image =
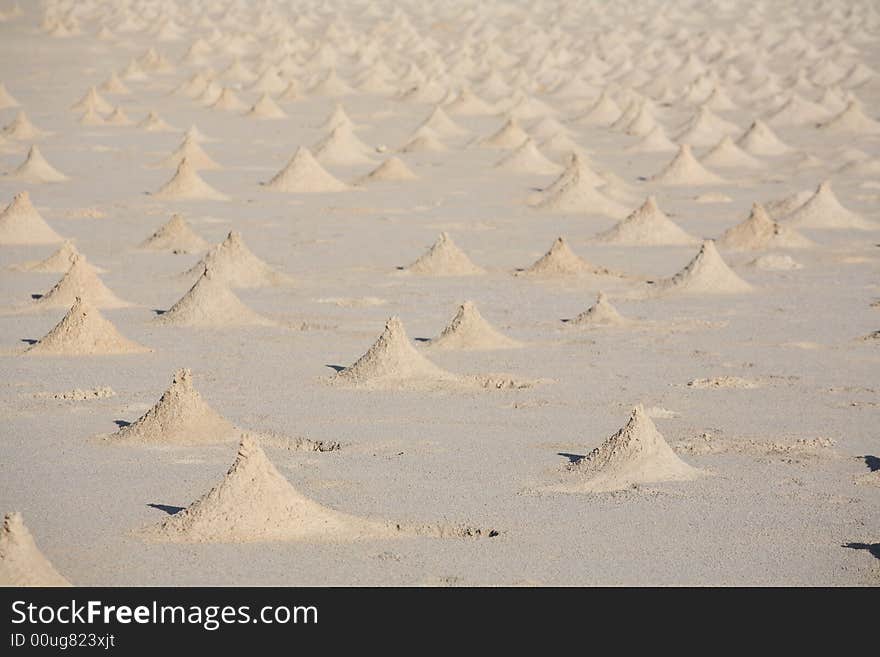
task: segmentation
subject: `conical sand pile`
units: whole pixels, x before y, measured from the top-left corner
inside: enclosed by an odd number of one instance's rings
[[[753,287],[737,275],[724,261],[718,252],[712,240],[705,240],[702,245],[697,255],[680,271],[670,278],[658,281],[654,287],[659,293],[708,294],[738,294],[751,292]]]
[[[0,82],[0,109],[6,109],[20,106],[20,104],[8,91],[4,83]]]
[[[465,276],[486,273],[483,269],[474,264],[469,258],[452,240],[446,232],[442,232],[436,241],[425,254],[404,269],[409,272],[417,274],[436,276]]]
[[[666,165],[661,171],[650,178],[652,182],[668,185],[680,185],[685,186],[719,184],[725,182],[722,178],[706,169],[694,156],[689,145],[683,144],[671,162]]]
[[[792,149],[780,140],[770,128],[760,120],[755,120],[749,128],[737,141],[737,145],[747,152],[756,155],[772,156],[784,154],[790,152]]]
[[[518,348],[523,344],[506,336],[499,332],[486,320],[482,316],[474,303],[466,300],[459,308],[456,314],[451,321],[443,330],[440,335],[429,342],[429,346],[435,348],[465,350],[484,350]]]
[[[392,156],[386,160],[372,171],[358,180],[359,184],[379,182],[414,180],[418,177],[403,161],[396,157]]]
[[[859,102],[855,100],[851,100],[843,111],[825,122],[819,124],[817,128],[830,133],[860,135],[873,135],[880,134],[880,123],[865,114]]]
[[[50,227],[31,203],[29,194],[25,191],[15,195],[10,203],[0,214],[0,244],[47,244],[60,242],[64,239]]]
[[[588,327],[621,326],[631,322],[621,315],[613,305],[609,301],[604,293],[600,291],[597,296],[596,303],[585,311],[571,319],[565,320],[568,325],[580,327]]]
[[[842,206],[832,190],[830,181],[826,180],[819,185],[814,195],[801,206],[782,219],[786,224],[798,227],[830,230],[841,229],[875,230],[880,229],[880,224],[866,219]]]
[[[753,157],[738,147],[729,135],[725,135],[718,144],[713,147],[710,151],[703,156],[702,162],[708,166],[722,168],[738,168],[736,167],[757,169],[766,166],[761,161]]]
[[[185,159],[194,170],[210,170],[219,169],[222,167],[210,157],[193,137],[187,135],[176,150],[158,164],[158,166],[166,168],[178,168],[183,160]]]
[[[287,541],[340,541],[389,537],[397,533],[393,525],[359,518],[326,507],[310,499],[295,489],[278,471],[255,440],[246,438],[241,441],[235,461],[220,483],[184,510],[167,519],[159,526],[144,532],[145,537],[160,541],[196,543],[229,543]]]
[[[755,203],[748,218],[743,222],[728,229],[717,241],[718,246],[728,249],[737,250],[755,250],[801,248],[812,247],[814,243],[790,227],[777,223],[770,218],[761,204]]]
[[[212,187],[200,177],[195,167],[191,165],[187,159],[183,158],[180,162],[174,175],[164,186],[154,193],[155,198],[174,200],[207,200],[226,201],[228,197]]]
[[[668,152],[678,150],[676,144],[669,139],[662,126],[657,125],[638,142],[624,150],[628,152],[641,153]]]
[[[169,251],[175,253],[194,253],[203,251],[209,248],[209,244],[197,234],[193,230],[181,215],[173,214],[169,220],[161,226],[139,246],[143,249],[158,251]]]
[[[439,136],[444,137],[456,137],[460,135],[467,134],[467,130],[462,127],[452,120],[446,113],[441,106],[437,106],[425,121],[419,126],[430,129]]]
[[[423,126],[416,130],[405,144],[398,149],[399,152],[407,153],[418,152],[445,152],[448,150],[446,146],[440,139],[438,135],[430,128]]]
[[[610,437],[582,460],[571,466],[571,470],[583,479],[576,484],[559,487],[567,491],[594,492],[608,492],[622,490],[646,484],[674,481],[690,481],[702,476],[702,472],[688,465],[676,455],[647,414],[642,405],[637,405],[626,425]]]
[[[349,188],[346,184],[338,180],[323,168],[315,159],[307,148],[299,147],[289,163],[265,185],[269,189],[280,192],[303,193],[320,193],[344,191]]]
[[[527,138],[521,145],[496,163],[495,168],[519,174],[552,175],[560,173],[561,167],[544,156],[539,150],[531,138]]]
[[[109,125],[124,126],[132,125],[133,122],[121,107],[117,106],[113,110],[105,119],[105,123]]]
[[[28,354],[61,356],[114,355],[150,352],[149,349],[122,336],[113,324],[101,315],[99,311],[78,296],[67,314],[52,330],[27,350]]]
[[[203,275],[206,268],[210,269],[214,277],[233,288],[245,288],[280,285],[292,282],[289,277],[274,270],[269,265],[252,253],[245,244],[239,231],[230,231],[225,240],[212,248],[208,252],[198,263],[183,275],[191,279]]]
[[[75,257],[80,255],[73,242],[69,240],[65,240],[58,249],[57,249],[45,259],[38,261],[33,261],[17,265],[13,265],[11,268],[17,271],[22,271],[48,273],[63,273],[69,270]],[[92,267],[99,273],[103,270]]]
[[[528,268],[517,273],[521,274],[543,276],[560,276],[583,275],[612,276],[619,277],[620,275],[607,269],[595,266],[581,258],[572,252],[564,238],[558,237],[554,242],[548,252]]]
[[[160,446],[206,445],[234,441],[240,437],[241,431],[216,412],[194,388],[191,370],[181,369],[174,373],[171,385],[162,395],[156,404],[136,421],[121,428],[115,433],[107,436],[108,442],[123,444],[140,444]]]
[[[515,148],[522,144],[529,136],[519,125],[515,118],[509,118],[498,131],[478,142],[482,147],[509,149]]]
[[[96,88],[93,85],[87,92],[78,102],[71,106],[71,110],[78,112],[83,112],[92,111],[98,114],[106,114],[112,111],[112,105],[100,96]]]
[[[657,205],[655,196],[649,196],[643,204],[626,218],[611,228],[596,235],[593,240],[598,242],[628,245],[692,245],[700,242],[697,238],[687,233],[670,219]]]
[[[162,314],[157,321],[166,324],[180,326],[211,327],[242,326],[272,326],[274,322],[250,309],[219,279],[213,273],[209,266],[188,292],[167,311]]]
[[[84,112],[78,120],[78,124],[85,126],[98,126],[107,124],[104,117],[91,107]]]
[[[620,218],[627,215],[627,208],[607,197],[584,178],[584,174],[581,170],[577,169],[572,172],[555,183],[543,193],[542,198],[534,207],[543,210],[566,213],[575,212],[606,216],[612,218]]]
[[[212,109],[233,112],[240,112],[246,110],[247,106],[236,94],[232,88],[224,87],[215,101],[208,106]]]
[[[151,110],[148,114],[137,126],[139,128],[149,132],[171,132],[176,130],[173,127],[160,118],[156,112]]]
[[[373,163],[375,161],[368,155],[371,149],[358,138],[350,126],[340,125],[335,128],[323,139],[312,148],[316,159],[325,164],[344,166],[348,166]]]
[[[401,320],[395,316],[387,321],[383,332],[369,350],[352,365],[340,371],[332,377],[332,382],[359,387],[387,387],[455,382],[459,377],[438,367],[418,352],[410,342]]]
[[[36,145],[32,145],[29,150],[25,161],[17,168],[9,174],[12,177],[25,182],[34,183],[49,183],[67,181],[68,177],[53,167],[44,157]]]
[[[67,587],[72,585],[54,567],[38,548],[20,513],[14,512],[5,514],[0,535],[0,587]]]
[[[244,116],[251,118],[270,120],[274,120],[287,118],[287,114],[283,111],[267,93],[263,94]]]
[[[15,118],[3,128],[2,135],[9,139],[21,141],[33,141],[49,134],[37,128],[30,120],[27,116],[24,111],[19,111]]]
[[[79,296],[93,307],[102,308],[115,308],[131,306],[130,304],[118,298],[101,280],[93,267],[88,263],[83,255],[77,253],[73,258],[70,268],[58,282],[44,295],[36,302],[42,307],[71,307]]]

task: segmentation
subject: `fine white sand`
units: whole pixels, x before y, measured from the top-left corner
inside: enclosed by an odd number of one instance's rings
[[[333,12],[247,2],[196,13],[185,0],[139,12],[116,0],[0,2],[0,214],[0,269],[0,517],[10,513],[0,534],[0,584],[151,585],[526,585],[657,584],[879,585],[880,563],[880,8],[870,0],[842,0],[805,10],[798,2],[473,3],[332,3]]]

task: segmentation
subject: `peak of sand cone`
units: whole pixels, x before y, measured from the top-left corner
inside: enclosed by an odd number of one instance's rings
[[[753,250],[799,248],[814,247],[814,243],[790,227],[779,224],[771,219],[762,205],[758,203],[754,203],[749,217],[744,221],[728,229],[717,241],[718,246],[733,250]]]
[[[86,112],[91,111],[100,114],[106,114],[113,110],[109,102],[102,98],[95,87],[93,85],[88,91],[78,102],[71,106],[71,110],[77,112]]]
[[[95,269],[82,254],[73,254],[70,267],[61,279],[44,295],[38,299],[37,304],[43,307],[71,307],[79,296],[91,305],[98,308],[114,308],[127,307],[131,305],[117,297],[103,282],[98,275]]]
[[[53,253],[43,260],[39,261],[33,261],[19,265],[12,266],[12,268],[19,271],[23,271],[47,273],[63,273],[68,271],[72,264],[74,257],[80,255],[74,244],[71,240],[66,240]],[[96,271],[100,271],[96,267]]]
[[[208,106],[212,109],[233,112],[240,112],[246,110],[247,106],[235,93],[230,87],[224,87],[215,101]]]
[[[20,513],[13,512],[5,514],[0,534],[0,587],[70,587],[71,583],[60,574],[38,548]]]
[[[146,530],[144,536],[159,541],[193,543],[231,543],[285,541],[339,541],[386,537],[395,534],[394,526],[380,522],[363,519],[333,510],[310,499],[298,491],[278,472],[256,440],[246,437],[241,440],[236,459],[220,483],[184,510],[170,517],[157,527]]]
[[[610,302],[604,293],[600,291],[597,296],[597,299],[594,305],[570,320],[566,320],[567,324],[582,327],[609,326],[619,326],[629,323],[628,319],[624,318]]]
[[[10,203],[0,214],[0,244],[10,245],[15,244],[45,244],[61,242],[63,238],[50,227],[32,204],[28,192],[24,191],[15,195]]]
[[[279,107],[267,92],[264,93],[244,116],[251,118],[271,120],[287,118],[288,115]]]
[[[479,141],[479,145],[485,147],[507,149],[515,148],[523,143],[530,136],[519,125],[518,121],[512,117],[507,119],[500,129],[491,135]]]
[[[170,387],[164,392],[156,404],[133,423],[123,426],[115,433],[106,437],[109,442],[143,444],[161,446],[177,446],[213,444],[233,441],[240,436],[241,432],[212,408],[193,386],[191,369],[180,369],[174,373]]]
[[[556,212],[574,212],[601,215],[613,218],[619,218],[627,216],[627,208],[607,197],[599,190],[585,179],[584,174],[579,168],[567,174],[563,173],[561,178],[545,191],[542,199],[534,206],[538,209]]]
[[[743,150],[754,155],[779,155],[787,153],[792,150],[789,146],[782,142],[776,135],[763,121],[755,120],[749,128],[736,142]]]
[[[532,138],[528,137],[521,145],[496,163],[495,168],[522,174],[551,175],[559,173],[563,168],[545,157],[536,146]]]
[[[170,251],[174,253],[191,253],[204,251],[209,247],[208,243],[197,234],[193,230],[182,216],[178,214],[173,214],[170,219],[161,226],[139,246],[143,249],[158,251]]]
[[[105,118],[93,108],[89,107],[81,116],[78,120],[78,124],[85,126],[98,126],[106,124]]]
[[[108,94],[115,95],[127,95],[131,94],[130,89],[123,83],[114,71],[109,78],[100,85],[100,90]]]
[[[718,252],[712,240],[705,240],[695,257],[680,271],[670,278],[659,281],[655,287],[661,293],[671,292],[689,294],[738,294],[751,292],[754,288],[732,271]]]
[[[582,460],[570,468],[586,479],[569,489],[587,492],[608,492],[627,489],[638,485],[674,481],[690,481],[702,476],[702,472],[688,465],[677,456],[657,429],[641,404],[634,408],[627,424],[607,439]]]
[[[137,127],[149,132],[167,132],[176,131],[173,127],[160,118],[156,111],[150,110],[147,115],[137,126]]]
[[[372,163],[375,161],[367,154],[372,150],[356,136],[351,126],[341,125],[335,128],[313,147],[315,158],[325,164],[347,166]]]
[[[654,196],[649,196],[641,206],[624,219],[611,228],[596,235],[593,240],[599,242],[630,245],[691,245],[699,243],[699,239],[689,234],[675,223],[658,207]]]
[[[473,350],[484,350],[518,348],[523,344],[506,336],[499,332],[482,316],[474,303],[466,300],[459,308],[456,314],[450,322],[443,330],[438,337],[429,341],[429,346],[444,349]]]
[[[5,109],[19,107],[20,103],[9,93],[4,83],[0,82],[0,109]]]
[[[360,184],[373,182],[415,180],[419,177],[399,158],[392,156],[383,162],[371,172],[359,179]]]
[[[701,106],[694,115],[683,127],[682,131],[675,139],[680,143],[686,143],[698,146],[708,146],[716,143],[723,134],[739,133],[740,128],[736,125],[726,121],[717,116],[707,106]]]
[[[61,182],[69,179],[68,177],[53,167],[44,157],[36,145],[32,145],[29,150],[25,161],[17,168],[9,174],[9,176],[26,182],[38,184],[43,183]]]
[[[187,293],[157,319],[159,323],[181,326],[213,327],[236,326],[269,326],[275,323],[252,310],[244,304],[240,300],[226,285],[213,274],[209,266]]]
[[[197,140],[187,135],[183,140],[176,150],[158,164],[159,167],[168,168],[177,168],[184,159],[196,170],[212,170],[219,169],[222,167],[210,157],[203,149]]]
[[[440,276],[462,276],[482,274],[486,271],[473,263],[470,259],[452,240],[448,233],[442,232],[428,251],[404,269],[409,272],[425,275]]]
[[[173,200],[201,199],[208,200],[225,201],[230,198],[212,187],[200,177],[195,167],[185,157],[179,161],[175,175],[153,195],[157,198]]]
[[[817,127],[822,130],[833,133],[850,134],[860,134],[871,135],[880,133],[880,123],[866,114],[857,100],[851,100],[843,111],[823,123],[819,123]]]
[[[440,368],[419,353],[410,342],[401,320],[395,316],[388,320],[382,333],[370,349],[352,365],[336,373],[332,380],[343,384],[366,387],[402,384],[409,382],[439,382],[456,380],[455,375]]]
[[[841,229],[876,230],[880,228],[880,224],[866,219],[844,207],[837,198],[832,189],[830,180],[826,180],[819,185],[815,193],[801,206],[782,219],[787,224],[799,227],[830,230]]]
[[[441,137],[455,137],[460,135],[467,134],[468,131],[453,121],[442,108],[442,106],[437,105],[420,127],[424,127],[428,128]]]
[[[354,129],[356,126],[350,117],[349,117],[341,103],[337,103],[334,108],[333,112],[328,117],[319,127],[322,132],[327,133],[332,132],[336,127],[345,126]]]
[[[109,125],[124,126],[132,125],[133,121],[129,118],[121,106],[117,106],[113,110],[105,119],[105,123]]]
[[[150,352],[151,350],[124,337],[109,320],[103,317],[99,311],[78,296],[70,309],[60,322],[42,338],[26,350],[28,354],[65,356],[112,355]]]
[[[444,152],[448,150],[445,144],[441,141],[436,133],[430,127],[422,126],[411,135],[410,139],[402,146],[398,150],[398,152],[408,153],[415,152]]]
[[[710,151],[703,156],[702,162],[709,166],[721,168],[734,168],[738,167],[755,169],[765,167],[764,163],[740,149],[729,135],[725,135]]]
[[[786,197],[765,203],[764,207],[770,217],[776,219],[784,217],[790,214],[802,206],[814,195],[814,191],[808,190],[801,190],[801,191]]]
[[[238,231],[230,231],[224,241],[210,249],[198,263],[183,275],[190,278],[202,276],[206,269],[210,269],[212,275],[232,288],[245,288],[280,285],[290,283],[291,279],[287,276],[276,271],[249,250]]]
[[[265,186],[272,191],[298,193],[321,193],[343,191],[350,188],[346,184],[340,181],[322,167],[307,148],[300,146],[287,165],[272,178]]]
[[[651,177],[649,181],[667,185],[700,185],[719,184],[725,182],[722,178],[706,169],[694,156],[689,145],[683,144],[674,158],[658,173]]]
[[[198,143],[214,142],[218,140],[204,134],[196,125],[192,125],[184,134],[184,139],[190,139]]]
[[[495,114],[497,110],[490,104],[478,97],[469,88],[462,88],[457,96],[445,105],[445,111],[450,114],[467,116],[488,115]]]
[[[593,106],[584,114],[572,120],[573,123],[581,125],[609,126],[620,118],[622,114],[620,107],[605,90],[604,90]]]
[[[338,75],[335,68],[331,68],[327,75],[308,90],[310,95],[335,97],[353,94],[355,90],[341,78]]]
[[[595,266],[573,253],[563,237],[557,237],[547,252],[528,268],[517,273],[533,275],[548,276],[589,274],[600,275],[616,275],[609,270]]]
[[[665,131],[661,125],[657,125],[639,141],[626,149],[627,152],[640,153],[666,152],[678,150],[676,144],[669,139]]]
[[[38,128],[32,123],[23,110],[18,112],[15,118],[3,128],[2,133],[5,137],[16,140],[23,141],[30,141],[39,138],[48,134]]]

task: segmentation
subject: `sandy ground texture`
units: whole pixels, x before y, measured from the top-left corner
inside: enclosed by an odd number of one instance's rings
[[[555,2],[352,3],[79,1],[0,2],[0,341],[0,514],[0,583],[103,585],[479,585],[880,585],[880,12],[876,2]]]

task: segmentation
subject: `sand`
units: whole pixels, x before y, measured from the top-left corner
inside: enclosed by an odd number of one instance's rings
[[[878,285],[880,46],[877,3],[855,0],[804,7],[795,2],[519,3],[304,4],[231,2],[198,14],[187,2],[86,4],[21,2],[22,14],[0,22],[0,174],[17,170],[33,144],[66,180],[51,183],[0,175],[0,211],[23,191],[51,232],[38,236],[37,222],[0,234],[0,501],[4,510],[21,512],[41,551],[67,580],[82,585],[501,585],[877,585],[877,560],[868,550],[843,547],[880,542],[880,487],[876,483],[880,289]],[[258,444],[281,477],[304,499],[329,512],[394,529],[381,537],[354,531],[312,539],[255,540],[267,529],[259,506],[240,499],[181,534],[154,530],[217,485],[235,458],[243,427],[259,428]],[[582,461],[621,427],[639,402],[679,460],[707,475],[685,481],[633,480],[638,467],[607,460],[615,491],[559,493],[548,486],[605,487]],[[79,295],[124,338],[153,350],[138,354],[22,355],[63,320]],[[147,414],[179,368],[190,367],[202,404],[174,408],[142,436],[93,439]],[[426,273],[400,271],[426,253],[441,232],[458,246],[425,259]],[[329,154],[289,163],[299,148],[319,144],[338,129]],[[481,146],[510,121],[522,134],[501,149]],[[689,139],[692,157],[667,180],[651,180],[676,158]],[[485,325],[519,347],[482,348]],[[182,303],[208,266],[222,281],[201,284],[186,313]],[[409,337],[395,333],[376,343],[389,316],[401,317]],[[541,259],[559,235],[565,239],[532,275],[513,275]],[[193,162],[165,197],[157,195],[184,160]],[[166,311],[179,302],[183,323],[204,318],[204,325],[176,325]],[[199,180],[226,199],[193,197]],[[30,297],[50,290],[73,267],[73,274],[42,303]],[[250,529],[232,540],[224,517]],[[790,230],[813,244],[793,249]],[[201,168],[199,150],[222,168]],[[343,164],[350,150],[371,160]],[[247,310],[275,325],[249,324]]]
[[[38,548],[20,513],[13,512],[5,514],[0,535],[0,586],[29,587],[66,587],[71,585],[54,567]]]

